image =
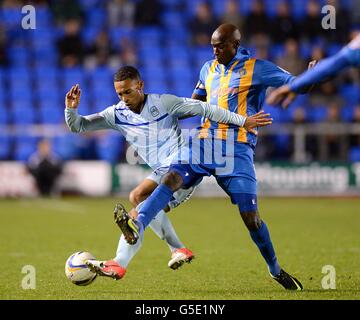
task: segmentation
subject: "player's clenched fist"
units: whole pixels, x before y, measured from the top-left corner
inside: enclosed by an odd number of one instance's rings
[[[80,84],[77,84],[71,88],[70,91],[66,94],[65,103],[66,107],[69,108],[74,108],[74,109],[78,107],[80,101],[81,91],[79,85]]]

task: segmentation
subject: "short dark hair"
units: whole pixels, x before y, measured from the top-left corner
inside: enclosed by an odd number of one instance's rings
[[[140,80],[141,78],[139,71],[134,67],[132,66],[123,66],[115,73],[114,78],[114,82],[118,81],[122,81],[128,79],[133,79]]]

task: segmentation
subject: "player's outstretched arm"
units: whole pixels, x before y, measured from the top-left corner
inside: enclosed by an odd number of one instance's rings
[[[109,128],[112,128],[111,121],[106,119],[106,117],[110,118],[112,114],[108,114],[107,110],[106,110],[99,114],[94,114],[86,116],[80,116],[77,112],[80,101],[81,91],[78,83],[68,91],[65,97],[65,120],[67,125],[72,132],[81,132],[92,131]]]

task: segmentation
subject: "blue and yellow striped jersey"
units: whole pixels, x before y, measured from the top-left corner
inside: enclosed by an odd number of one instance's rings
[[[244,48],[240,47],[236,55],[227,66],[218,63],[216,59],[206,62],[200,72],[199,82],[194,91],[195,94],[207,97],[207,102],[213,104],[244,116],[249,116],[259,112],[262,108],[267,87],[278,87],[292,81],[295,77],[271,62],[250,57],[249,51]],[[200,138],[206,138],[212,136],[218,139],[227,139],[229,132],[234,133],[234,140],[240,143],[245,143],[256,144],[256,135],[247,132],[244,128],[239,128],[231,125],[223,124],[219,124],[208,119],[203,119],[200,131]]]

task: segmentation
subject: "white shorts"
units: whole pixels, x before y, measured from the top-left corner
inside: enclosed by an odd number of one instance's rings
[[[178,206],[182,203],[187,201],[192,195],[196,188],[196,186],[193,186],[187,189],[180,189],[173,194],[173,198],[168,204],[170,208],[171,209],[172,209]],[[159,185],[161,182],[162,177],[168,172],[169,167],[160,167],[154,171],[146,178],[155,182]]]

